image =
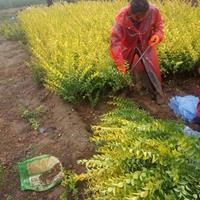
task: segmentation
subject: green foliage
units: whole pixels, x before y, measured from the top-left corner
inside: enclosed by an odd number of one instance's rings
[[[37,62],[33,62],[33,61],[29,63],[27,63],[27,64],[31,70],[32,72],[34,81],[39,85],[42,86],[44,83],[45,73],[46,75],[45,70],[45,69],[40,66],[35,63]]]
[[[166,74],[170,72],[175,73],[186,72],[191,71],[194,62],[200,55],[200,36],[199,38],[200,30],[200,25],[199,21],[200,15],[200,7],[195,8],[190,6],[190,4],[184,4],[183,1],[175,1],[167,1],[164,6],[158,4],[165,21],[165,38],[163,43],[159,47],[159,57],[161,62],[163,74],[167,75]]]
[[[109,41],[108,34],[113,17],[106,8],[107,4],[95,2],[82,2],[77,4],[71,4],[64,6],[60,6],[56,5],[51,8],[32,8],[20,13],[20,17],[22,25],[28,39],[30,47],[35,58],[35,66],[40,66],[39,69],[44,69],[45,73],[44,83],[47,87],[55,91],[62,97],[70,102],[75,103],[85,100],[90,102],[92,106],[95,105],[101,96],[111,89],[115,91],[122,88],[130,82],[130,79],[118,74],[115,68],[113,68],[113,62],[109,56],[108,41]],[[101,12],[106,9],[107,11],[103,16]],[[114,3],[108,3],[109,7]],[[112,9],[113,15],[116,9]],[[88,10],[90,10],[90,16],[88,16]]]
[[[21,42],[26,43],[25,34],[22,28],[21,29],[20,23],[16,20],[5,20],[2,24],[0,28],[0,33],[4,35],[7,39],[18,40],[23,41]]]
[[[78,194],[77,183],[76,174],[70,171],[66,171],[65,174],[64,178],[62,182],[62,185],[67,188],[67,192],[65,193],[64,197],[61,198],[66,199],[67,199],[67,197],[70,193],[72,196],[73,200],[78,200]]]
[[[0,187],[3,185],[4,181],[5,174],[5,170],[3,166],[2,166],[0,162]]]
[[[6,198],[6,200],[14,200],[14,198],[10,195],[9,194]]]
[[[67,194],[68,193],[64,192],[59,196],[59,200],[67,200]]]
[[[61,88],[58,89],[58,94],[66,100],[73,103],[77,103],[83,100],[89,101],[92,106],[95,106],[102,95],[107,91],[112,88],[113,91],[116,91],[122,88],[127,82],[126,78],[122,75],[118,74],[115,69],[111,68],[106,69],[102,72],[91,68],[90,66],[82,71],[80,70],[70,70],[61,83]],[[129,78],[128,76],[127,79]]]
[[[189,200],[200,199],[200,153],[196,146],[197,139],[189,137],[183,135],[182,130],[183,126],[171,121],[164,121],[155,119],[142,110],[138,109],[131,101],[119,98],[113,100],[112,104],[117,108],[103,116],[99,125],[93,127],[94,134],[91,140],[96,143],[97,147],[96,153],[91,159],[80,161],[80,163],[85,164],[87,169],[86,173],[80,175],[81,179],[87,182],[86,196],[85,199],[110,200],[137,200],[141,199],[152,200],[171,200],[178,199],[183,200],[187,199]]]
[[[56,5],[50,8],[43,7],[39,8],[30,8],[22,12],[19,16],[23,29],[26,34],[30,48],[35,59],[35,66],[37,66],[35,71],[43,69],[45,73],[44,80],[46,86],[55,91],[62,97],[70,102],[76,103],[84,100],[89,101],[92,105],[96,104],[100,96],[110,90],[117,90],[131,84],[129,76],[125,77],[117,73],[113,62],[109,54],[109,40],[111,28],[116,14],[120,8],[128,3],[124,1],[117,1],[95,2],[88,1],[86,2],[79,2],[75,4],[67,4],[63,6]],[[195,8],[187,4],[176,1],[167,1],[162,5],[156,1],[154,1],[160,9],[165,21],[165,39],[159,47],[159,55],[162,67],[163,76],[171,72],[175,73],[184,72],[191,70],[193,62],[200,54],[200,39],[199,35],[200,25],[199,21],[200,17],[200,7]]]
[[[42,106],[40,106],[31,111],[31,109],[30,111],[27,107],[21,106],[20,111],[21,117],[25,119],[31,126],[34,130],[37,130],[39,128],[40,124],[38,120],[38,118],[39,114],[44,112],[44,110]]]

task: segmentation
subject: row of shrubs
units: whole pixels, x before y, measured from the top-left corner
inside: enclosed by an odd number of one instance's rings
[[[91,140],[96,144],[96,154],[88,160],[79,161],[86,166],[86,172],[75,176],[74,180],[79,181],[85,181],[87,185],[84,199],[107,200],[189,200],[200,199],[200,153],[197,139],[186,136],[182,133],[183,126],[174,122],[168,121],[157,120],[150,116],[145,112],[139,109],[129,100],[118,98],[111,101],[115,109],[102,117],[99,125],[93,127],[93,135]],[[67,184],[67,178],[62,184]]]
[[[129,75],[123,76],[118,74],[112,61],[109,54],[109,39],[111,27],[114,21],[114,17],[120,8],[128,3],[124,1],[102,1],[88,1],[84,2],[79,2],[75,4],[65,4],[65,6],[56,5],[50,8],[44,7],[30,8],[20,13],[19,18],[22,28],[25,33],[30,49],[33,55],[34,59],[31,65],[34,73],[39,80],[42,80],[47,87],[55,91],[62,97],[70,102],[78,102],[84,100],[88,100],[93,106],[97,103],[101,95],[111,90],[116,91],[131,83]],[[191,71],[193,63],[200,56],[200,25],[199,21],[200,17],[200,7],[194,8],[187,4],[181,3],[178,1],[166,1],[163,5],[158,2],[156,4],[160,9],[165,21],[165,40],[158,48],[162,71],[164,76],[170,73],[179,73]]]

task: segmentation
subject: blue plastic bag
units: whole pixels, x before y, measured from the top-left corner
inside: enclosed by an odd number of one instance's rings
[[[172,110],[173,110],[176,115],[181,117],[185,122],[191,122],[194,117],[196,116],[197,110],[197,106],[199,99],[200,98],[190,95],[186,96],[182,96],[184,97],[179,96],[171,97],[169,105]]]
[[[183,130],[183,133],[188,136],[192,136],[195,137],[200,138],[200,132],[198,131],[196,131],[187,126],[185,126]]]

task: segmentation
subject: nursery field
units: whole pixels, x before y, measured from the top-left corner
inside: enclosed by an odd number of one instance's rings
[[[42,81],[49,88],[53,90],[64,99],[71,102],[89,101],[90,105],[95,105],[101,96],[109,90],[116,91],[126,86],[131,84],[129,76],[125,77],[118,74],[110,57],[109,50],[109,37],[114,18],[118,10],[126,4],[121,0],[116,2],[82,2],[75,4],[71,4],[64,6],[55,6],[50,9],[46,8],[34,8],[26,10],[18,15],[30,48],[33,56],[32,68],[36,77]],[[170,74],[174,74],[187,73],[191,71],[194,61],[199,57],[200,41],[199,35],[200,25],[199,21],[200,17],[200,7],[194,8],[189,5],[171,1],[167,2],[163,5],[156,3],[160,9],[165,20],[165,40],[159,47],[159,57],[163,76]]]
[[[124,1],[82,1],[75,3],[56,4],[51,7],[42,6],[23,8],[17,13],[17,9],[0,11],[0,137],[0,199],[5,200],[80,200],[84,199],[111,200],[191,200],[200,199],[200,153],[198,148],[199,142],[198,138],[185,136],[183,132],[183,122],[175,116],[168,106],[169,99],[176,95],[194,94],[200,80],[193,75],[193,64],[200,55],[200,7],[196,7],[177,1],[165,1],[164,5],[157,1],[152,1],[160,10],[165,22],[165,40],[157,47],[162,71],[164,92],[166,104],[162,107],[158,105],[146,95],[140,96],[136,92],[129,73],[125,75],[118,73],[109,53],[109,38],[112,25],[116,14],[119,9],[128,3]],[[19,161],[48,153],[58,158],[63,165],[64,177],[60,184],[45,192],[27,191],[21,191],[19,175],[16,165]],[[3,6],[8,7],[18,7],[18,4],[13,4],[9,1]],[[5,1],[0,0],[0,7]]]

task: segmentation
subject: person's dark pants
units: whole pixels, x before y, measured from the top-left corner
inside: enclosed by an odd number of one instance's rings
[[[134,56],[132,64],[131,69],[131,73],[133,81],[136,86],[136,88],[139,92],[140,91],[144,89],[147,89],[150,94],[155,95],[156,95],[156,91],[149,78],[146,71],[145,70],[143,62],[141,61],[136,65],[134,69],[132,67],[133,67],[136,62],[137,64],[138,59],[140,58],[139,53],[140,52],[136,51]]]
[[[53,5],[53,0],[47,0],[47,5],[49,6]]]
[[[200,127],[200,117],[196,116],[191,122],[191,123],[198,124]]]

